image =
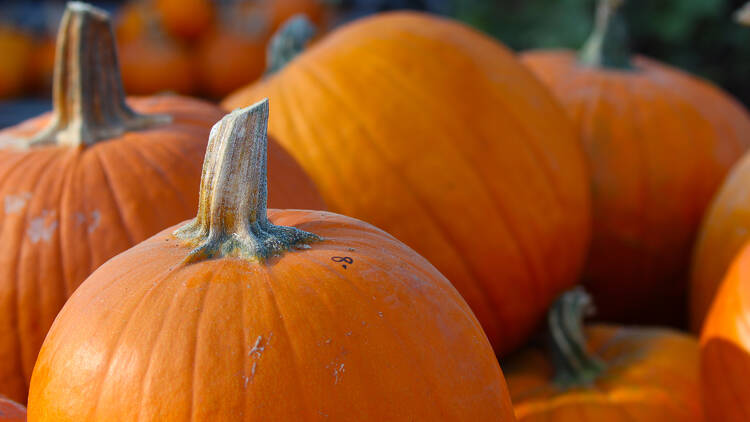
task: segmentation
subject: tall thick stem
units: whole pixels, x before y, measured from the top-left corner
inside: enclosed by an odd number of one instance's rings
[[[617,10],[625,0],[599,0],[596,15],[594,27],[592,33],[580,51],[579,61],[584,65],[592,67],[604,67],[624,69],[631,69],[630,56],[626,32],[622,24],[618,25],[615,21]]]
[[[606,369],[605,365],[601,360],[590,354],[587,349],[585,336],[583,330],[583,320],[586,315],[594,311],[590,296],[580,287],[563,294],[553,305],[548,315],[549,339],[551,354],[555,369],[554,383],[560,388],[565,389],[572,387],[589,385]]]
[[[187,263],[219,257],[235,257],[263,262],[269,258],[295,248],[307,248],[310,243],[321,240],[317,235],[291,227],[273,225],[267,218],[267,139],[268,103],[267,99],[249,107],[237,110],[227,115],[212,128],[203,167],[197,217],[173,233],[195,248],[186,259]]]
[[[167,123],[172,119],[166,115],[140,115],[127,106],[117,59],[115,42],[108,14],[102,10],[81,2],[69,2],[61,22],[57,41],[53,88],[53,116],[48,126],[26,142],[26,146],[53,144],[76,147],[92,145],[98,141],[115,137],[125,132]]]
[[[307,44],[314,36],[316,32],[314,24],[303,14],[299,14],[290,18],[279,28],[270,41],[267,50],[267,65],[266,76],[271,75],[276,73],[283,68],[296,57],[303,52]]]

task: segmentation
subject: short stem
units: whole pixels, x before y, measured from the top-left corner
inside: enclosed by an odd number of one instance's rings
[[[310,243],[321,240],[317,235],[291,227],[273,225],[267,218],[267,141],[268,99],[251,106],[237,110],[227,115],[212,128],[204,162],[200,190],[198,214],[196,218],[173,233],[195,248],[185,260],[191,262],[220,257],[235,257],[263,262],[269,258],[295,248],[307,248]]]
[[[283,68],[296,57],[303,52],[307,44],[314,36],[316,32],[314,24],[303,14],[298,14],[288,19],[278,30],[270,40],[267,51],[267,65],[266,76],[271,75],[276,73]]]
[[[598,0],[594,29],[586,42],[580,51],[579,60],[583,65],[593,67],[606,67],[626,69],[630,68],[630,52],[627,45],[627,38],[623,27],[617,27],[614,21],[617,10],[625,0]]]
[[[170,117],[165,115],[140,115],[127,106],[116,54],[116,47],[109,16],[105,11],[81,2],[69,2],[63,16],[58,35],[53,87],[53,116],[48,126],[26,142],[26,146],[53,144],[76,147],[92,145],[98,141],[118,136],[127,131],[141,129],[170,122]]]
[[[590,385],[605,369],[605,364],[587,351],[586,341],[583,330],[583,318],[594,311],[590,296],[580,288],[565,292],[553,305],[548,315],[549,339],[552,358],[555,368],[554,383],[560,388],[565,389],[573,387]]]

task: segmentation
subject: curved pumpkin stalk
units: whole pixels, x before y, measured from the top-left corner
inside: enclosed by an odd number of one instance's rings
[[[590,354],[586,349],[586,341],[583,331],[583,318],[594,311],[590,296],[580,287],[563,294],[551,307],[548,317],[551,357],[555,367],[554,383],[559,387],[565,389],[573,387],[590,385],[600,374],[606,370],[606,366],[603,361]]]
[[[61,23],[57,41],[53,88],[53,116],[48,126],[30,139],[20,143],[29,146],[53,144],[76,147],[92,145],[98,141],[118,136],[128,131],[142,129],[171,122],[171,117],[167,115],[140,115],[127,106],[117,58],[115,42],[108,14],[102,10],[81,2],[69,2]]]
[[[579,55],[579,61],[584,65],[592,67],[606,67],[626,69],[631,68],[630,59],[630,53],[624,29],[614,21],[619,8],[625,0],[599,0],[596,15],[593,31],[581,49]]]
[[[268,100],[266,99],[249,107],[236,110],[226,116],[212,128],[203,168],[199,197],[199,210],[196,218],[173,233],[195,248],[186,259],[188,263],[207,259],[223,257],[235,257],[261,261],[294,248],[305,248],[310,243],[321,240],[319,236],[291,227],[273,225],[267,218],[267,142]]]

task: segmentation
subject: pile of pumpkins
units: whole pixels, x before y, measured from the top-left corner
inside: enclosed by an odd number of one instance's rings
[[[112,29],[107,13],[83,3],[69,2],[60,26],[54,75],[52,112],[0,132],[0,395],[0,421],[238,421],[746,421],[750,413],[750,247],[742,248],[750,234],[750,165],[750,115],[737,101],[707,82],[650,59],[630,54],[608,25],[621,1],[600,0],[594,32],[581,51],[535,51],[516,55],[494,40],[452,20],[413,12],[384,13],[352,22],[311,43],[312,24],[300,15],[284,23],[269,44],[269,64],[265,77],[225,98],[219,105],[176,95],[125,98]]]

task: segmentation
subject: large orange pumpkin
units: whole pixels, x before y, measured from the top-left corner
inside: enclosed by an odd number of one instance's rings
[[[578,126],[587,152],[592,175],[594,230],[584,281],[598,306],[600,317],[610,320],[683,324],[687,299],[687,273],[693,242],[705,208],[730,167],[750,145],[750,118],[743,107],[712,84],[645,57],[632,57],[617,46],[616,38],[606,37],[608,16],[616,0],[602,0],[597,28],[581,55],[568,51],[543,51],[524,53],[523,60],[557,95]]]
[[[1,395],[0,396],[0,422],[26,422],[26,409],[21,405]]]
[[[548,91],[502,45],[458,23],[426,14],[400,12],[377,15],[348,25],[327,36],[275,74],[230,96],[222,104],[229,109],[252,103],[265,95],[273,99],[277,111],[269,121],[269,132],[294,155],[316,183],[330,209],[368,221],[388,231],[431,261],[454,284],[474,310],[498,352],[504,353],[521,344],[543,316],[548,306],[560,292],[574,284],[580,273],[589,239],[589,189],[582,148],[569,120]]]
[[[529,346],[502,362],[518,422],[570,421],[581,422],[663,422],[703,422],[699,391],[698,346],[696,339],[669,329],[618,326],[603,324],[583,326],[582,320],[591,305],[590,298],[581,290],[574,290],[563,295],[551,309],[548,318],[548,347]]]
[[[362,221],[322,211],[266,210],[266,133],[268,101],[229,114],[212,129],[203,172],[197,218],[163,232],[108,261],[80,286],[59,314],[43,346],[32,377],[29,401],[29,421],[288,421],[515,421],[503,376],[486,336],[461,296],[430,263],[390,235]]]
[[[215,106],[196,100],[173,96],[131,99],[126,103],[118,71],[111,28],[105,13],[80,3],[71,2],[61,25],[54,85],[54,112],[0,132],[0,310],[0,393],[25,403],[28,383],[38,350],[51,323],[66,299],[91,272],[111,257],[168,226],[185,219],[195,212],[202,157],[210,127],[223,113]],[[272,183],[291,187],[280,188],[281,196],[271,199],[281,205],[304,207],[317,198],[310,181],[288,155],[276,145],[271,163],[273,173]]]
[[[750,247],[747,243],[732,263],[717,293],[706,318],[701,336],[701,370],[702,394],[707,420],[712,421],[732,422],[747,421],[750,417],[750,403],[747,399],[750,395],[750,307]]]
[[[750,179],[750,154],[746,154],[734,167],[713,200],[704,218],[695,247],[692,261],[689,310],[691,330],[699,332],[714,297],[729,266],[746,241],[750,239]],[[750,26],[750,2],[736,14],[739,22]]]

